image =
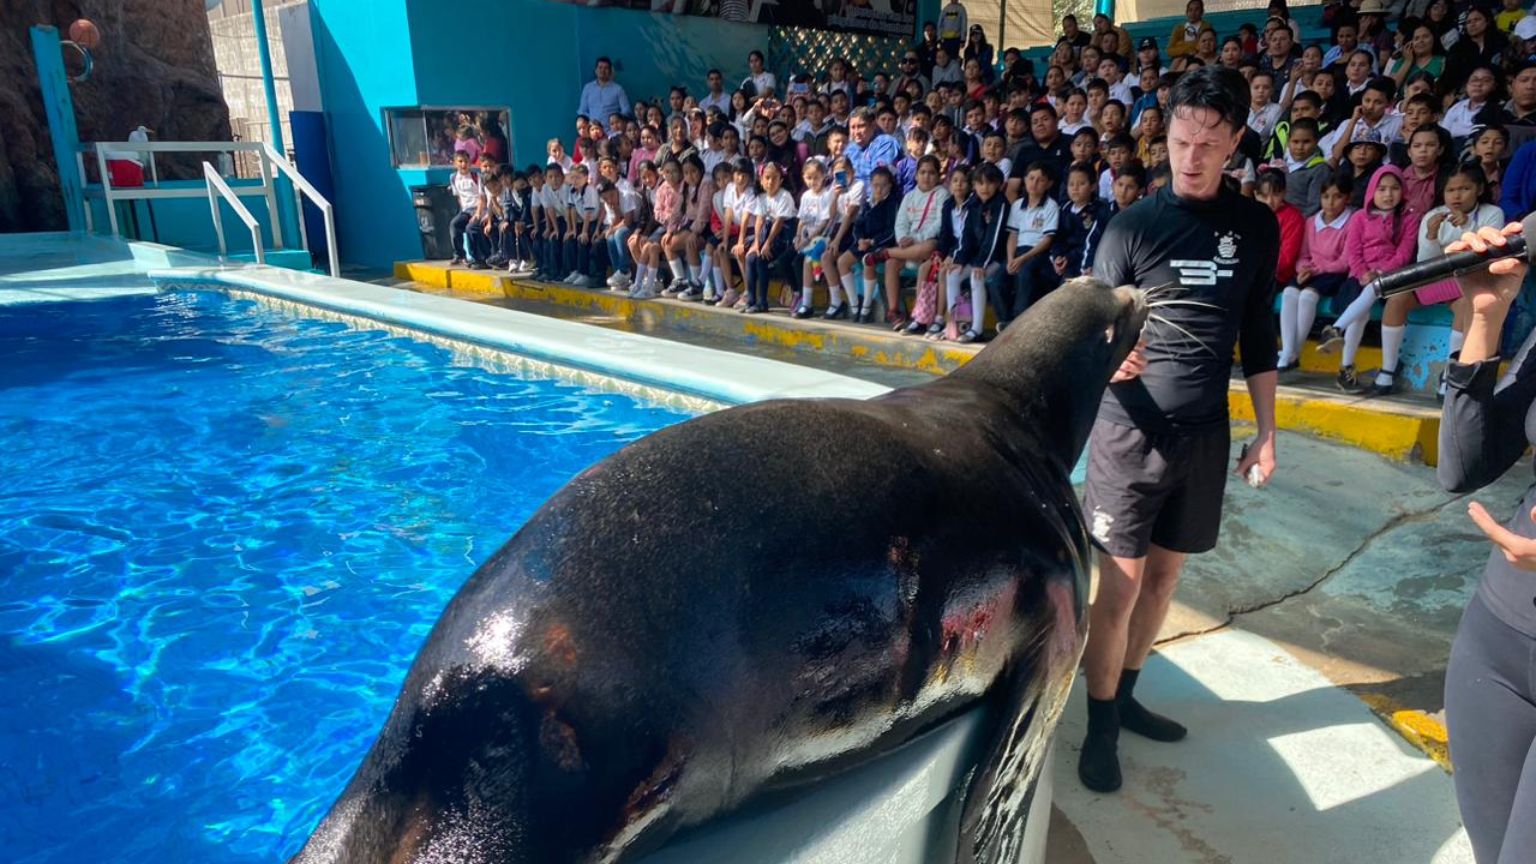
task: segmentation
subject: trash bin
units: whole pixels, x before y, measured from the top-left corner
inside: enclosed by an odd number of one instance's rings
[[[451,242],[450,225],[458,210],[453,194],[446,185],[414,186],[411,190],[422,242],[423,258],[430,260],[440,260],[455,257]]]

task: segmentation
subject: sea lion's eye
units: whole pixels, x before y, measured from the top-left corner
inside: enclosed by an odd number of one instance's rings
[[[1106,343],[1113,343],[1115,339],[1116,328],[1113,323],[1105,328],[1105,339]]]

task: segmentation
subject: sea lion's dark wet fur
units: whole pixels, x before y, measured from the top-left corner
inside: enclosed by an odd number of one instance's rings
[[[387,724],[343,795],[295,861],[539,864],[627,860],[656,847],[679,828],[703,822],[753,799],[867,761],[984,699],[992,703],[988,749],[966,795],[957,861],[1015,861],[1034,781],[1080,654],[1089,574],[1088,538],[1067,476],[1083,447],[1108,377],[1132,347],[1146,315],[1140,293],[1079,279],[1048,295],[968,365],[943,379],[869,400],[773,401],[725,410],[656,432],[586,470],[548,501],[452,599],[411,669]]]

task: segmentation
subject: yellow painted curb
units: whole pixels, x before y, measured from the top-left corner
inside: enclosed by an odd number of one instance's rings
[[[1421,710],[1400,709],[1389,697],[1373,694],[1359,696],[1385,723],[1415,747],[1427,755],[1449,772],[1453,771],[1448,745],[1448,729]]]
[[[1348,444],[1396,459],[1418,459],[1430,467],[1437,464],[1440,417],[1437,412],[1398,405],[1399,411],[1388,411],[1336,398],[1304,396],[1282,390],[1277,397],[1276,420],[1280,429],[1303,432]],[[1229,393],[1229,409],[1233,419],[1254,422],[1252,403],[1244,384],[1235,381]]]
[[[1301,370],[1308,373],[1336,374],[1340,368],[1341,350],[1336,350],[1330,354],[1322,354],[1317,351],[1317,343],[1309,340],[1304,346],[1299,362]],[[1355,366],[1357,370],[1379,369],[1382,364],[1382,355],[1380,347],[1362,346],[1357,351]]]
[[[449,287],[449,271],[446,267],[425,262],[414,261],[412,262],[395,262],[393,270],[396,278],[417,282],[431,287],[445,289]]]
[[[506,287],[511,280],[504,274],[493,271],[452,269],[448,273],[448,285],[456,293],[468,294],[500,298],[506,296]]]
[[[623,294],[517,279],[495,272],[447,268],[442,263],[400,262],[395,265],[396,276],[437,289],[494,298],[506,297],[590,311],[635,323],[648,330],[657,325],[720,334],[736,333],[755,342],[811,353],[839,354],[886,368],[912,369],[940,376],[961,366],[976,354],[976,348],[948,343],[931,343],[860,327],[820,321],[788,321],[779,316],[740,316],[710,307],[669,301],[633,301]],[[1419,459],[1432,467],[1437,461],[1439,411],[1405,405],[1305,393],[1282,387],[1277,398],[1278,427],[1345,443],[1395,459]],[[1232,419],[1250,422],[1255,418],[1245,384],[1235,381],[1228,396]],[[1317,355],[1314,344],[1307,345],[1301,362],[1322,371],[1337,368],[1337,356]],[[1362,349],[1356,366],[1379,365],[1379,356]]]

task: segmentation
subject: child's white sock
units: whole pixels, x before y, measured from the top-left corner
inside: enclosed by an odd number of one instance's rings
[[[864,292],[861,301],[861,310],[865,311],[869,311],[873,310],[875,304],[876,284],[873,278],[866,277],[863,281],[863,288]]]
[[[987,290],[984,275],[979,275],[973,271],[970,277],[970,282],[972,293],[972,303],[973,309],[971,329],[979,334],[983,331],[985,323],[985,314],[987,306]]]
[[[1389,386],[1394,383],[1394,373],[1397,369],[1399,353],[1406,331],[1406,325],[1402,326],[1381,326],[1383,359],[1381,371],[1378,375],[1376,380],[1378,385]]]
[[[1338,318],[1334,326],[1345,331],[1357,321],[1368,321],[1371,309],[1377,299],[1375,292],[1368,287],[1363,286],[1360,294]]]
[[[687,263],[688,277],[692,283],[702,285],[703,279],[701,273],[701,265],[697,263]]]
[[[810,307],[813,305],[814,290],[814,282],[805,282],[802,287],[801,306]]]
[[[964,276],[959,270],[951,270],[945,275],[946,289],[946,296],[945,311],[951,312],[959,301],[961,285]]]
[[[672,275],[672,279],[675,283],[686,279],[687,271],[681,259],[674,258],[667,261]]]
[[[1314,323],[1320,298],[1317,292],[1304,289],[1299,294],[1296,321],[1296,328],[1298,352],[1295,359],[1299,359],[1300,348],[1304,345]]]
[[[842,288],[846,295],[850,305],[854,305],[857,297],[857,290],[855,286],[855,276],[851,273],[843,273],[840,278]]]
[[[723,294],[727,287],[723,269],[718,266],[713,266],[712,271],[713,277],[712,288],[717,295]]]
[[[649,269],[646,265],[637,263],[636,268],[636,273],[634,282],[636,289],[643,289]]]
[[[1340,363],[1344,366],[1353,366],[1366,329],[1367,320],[1361,320],[1355,322],[1345,330],[1345,342]]]
[[[1298,352],[1297,343],[1297,323],[1300,289],[1295,286],[1286,286],[1282,293],[1280,314],[1281,350],[1278,362],[1279,366],[1286,366],[1295,361]]]

